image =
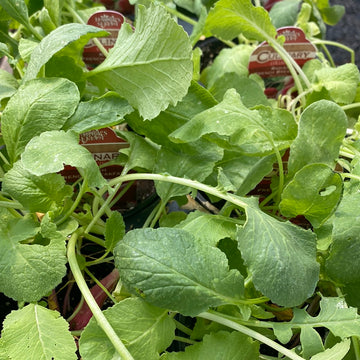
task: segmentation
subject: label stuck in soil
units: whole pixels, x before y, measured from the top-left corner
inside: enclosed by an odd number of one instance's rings
[[[98,165],[101,165],[116,158],[119,154],[120,149],[128,147],[128,143],[116,135],[113,129],[109,128],[101,128],[103,129],[94,130],[81,134],[79,143],[85,147],[90,151]],[[112,165],[111,166],[107,166],[101,169],[102,175],[107,179],[111,179],[120,175],[122,170],[122,166]],[[67,165],[61,174],[62,174],[67,182],[72,183],[78,179],[79,179],[80,175],[76,169]]]
[[[99,38],[98,39],[103,46],[107,51],[113,47],[116,42],[120,28],[125,21],[125,19],[123,15],[115,11],[106,10],[108,11],[100,11],[93,14],[89,19],[87,23],[89,25],[95,26],[105,30],[109,32],[109,36],[105,37]],[[93,40],[90,40],[88,44],[85,46],[83,54],[83,60],[88,67],[93,68],[104,61],[105,57],[100,50],[95,44]]]
[[[288,76],[290,73],[286,65],[279,55],[267,42],[263,42],[254,50],[250,57],[249,66],[249,73],[258,73],[262,78]],[[315,58],[317,50],[315,46],[308,40],[306,38],[305,34],[302,29],[296,27],[292,27],[285,27],[277,29],[278,36],[283,35],[285,38],[284,48],[292,57],[301,68],[307,61]]]

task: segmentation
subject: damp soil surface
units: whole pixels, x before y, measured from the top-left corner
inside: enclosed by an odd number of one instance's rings
[[[330,4],[333,5],[337,4],[345,6],[345,14],[339,22],[334,26],[330,26],[327,28],[326,39],[339,42],[351,48],[355,51],[355,61],[358,67],[360,67],[360,0],[330,0]],[[341,65],[350,62],[350,55],[348,52],[336,47],[330,46],[329,49],[336,65]]]

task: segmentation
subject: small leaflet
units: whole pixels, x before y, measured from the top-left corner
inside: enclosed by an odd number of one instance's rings
[[[277,52],[267,42],[263,42],[254,50],[250,57],[249,66],[249,73],[256,73],[263,78],[289,76],[290,72],[288,68]],[[277,29],[278,36],[283,35],[285,38],[284,48],[292,57],[301,68],[307,61],[315,58],[317,51],[315,46],[307,39],[302,29],[292,26],[288,26]]]

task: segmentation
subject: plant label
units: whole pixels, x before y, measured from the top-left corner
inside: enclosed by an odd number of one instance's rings
[[[107,11],[100,11],[93,14],[88,20],[87,24],[101,28],[109,32],[109,36],[100,38],[98,38],[101,44],[107,51],[113,47],[117,39],[119,31],[121,27],[125,20],[125,17],[121,14],[115,11],[105,10]],[[85,46],[83,54],[83,61],[89,68],[93,68],[104,61],[105,57],[93,40],[90,40],[88,44]]]
[[[248,68],[250,73],[258,73],[262,78],[285,76],[291,75],[286,65],[279,55],[267,42],[263,42],[251,54]],[[307,61],[316,58],[316,47],[308,40],[306,38],[305,34],[302,29],[295,27],[287,26],[289,27],[285,27],[277,29],[278,36],[281,35],[285,37],[284,48],[292,57],[301,68]]]
[[[113,129],[109,128],[101,128],[103,129],[93,130],[80,134],[80,139],[79,143],[88,149],[92,154],[96,162],[99,166],[110,161],[115,159],[119,154],[120,149],[128,147],[128,143],[116,135]],[[101,169],[102,175],[107,179],[111,179],[120,175],[122,168],[121,166],[113,165],[111,166],[107,166]],[[62,173],[62,174],[67,182],[71,183],[77,180],[80,176],[76,169],[70,166],[66,166]]]

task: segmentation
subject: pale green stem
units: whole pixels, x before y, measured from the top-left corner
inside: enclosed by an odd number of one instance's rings
[[[56,222],[57,225],[59,225],[66,221],[74,212],[80,203],[82,197],[87,190],[88,189],[86,180],[85,179],[83,183],[80,187],[79,191],[75,200],[72,204],[71,208],[57,221]]]
[[[111,294],[108,290],[93,274],[86,268],[84,270],[88,276],[90,276],[93,281],[100,287],[113,303],[116,304],[117,302],[116,300]]]
[[[225,318],[220,315],[216,314],[212,312],[199,313],[198,317],[213,321],[238,331],[244,334],[269,346],[287,357],[292,360],[304,360],[304,358],[300,356],[295,353],[263,335],[247,327]]]
[[[192,332],[193,332],[192,330],[188,328],[180,322],[175,319],[173,319],[175,323],[177,329],[181,331],[185,334],[189,336],[191,336]]]
[[[77,13],[72,7],[65,3],[65,7],[70,13],[73,17],[75,21],[75,19],[81,24],[86,24],[84,21]],[[108,56],[108,52],[105,48],[97,38],[93,38],[92,40],[97,47],[98,47],[102,54],[106,57]]]
[[[84,238],[85,238],[105,248],[106,248],[105,241],[93,235],[86,233],[84,233]]]
[[[66,320],[68,322],[69,322],[73,319],[75,318],[75,317],[81,310],[85,300],[83,296],[82,295],[79,303],[75,310]]]
[[[160,201],[154,208],[149,215],[145,221],[142,227],[145,228],[150,227],[150,225],[152,221],[156,215],[161,205]]]
[[[280,199],[284,184],[284,171],[282,158],[279,150],[276,146],[272,137],[270,133],[265,133],[265,134],[269,140],[274,150],[276,157],[279,169],[278,168],[279,175],[279,179],[278,190],[276,196],[277,197],[276,202],[277,204],[280,203]]]
[[[351,63],[355,63],[355,53],[353,49],[341,43],[336,42],[334,41],[326,40],[322,40],[315,38],[311,38],[311,42],[314,44],[319,45],[325,44],[323,45],[329,45],[341,48],[342,49],[349,52],[351,57]]]
[[[69,265],[74,277],[78,287],[98,324],[107,336],[110,341],[119,355],[120,355],[122,360],[134,360],[134,359],[114,330],[97,304],[88,287],[84,279],[77,261],[75,248],[78,238],[81,234],[82,228],[73,233],[69,241],[68,246],[67,253]]]
[[[185,343],[192,345],[196,344],[196,341],[186,338],[180,336],[176,336],[175,335],[174,340]]]
[[[360,102],[355,102],[357,103],[353,103],[348,105],[341,106],[341,107],[344,111],[347,110],[348,110],[360,107]]]
[[[352,336],[351,338],[352,342],[355,355],[355,359],[358,360],[360,360],[360,351],[359,342],[359,338],[355,336]]]
[[[164,201],[160,201],[160,203],[156,213],[150,225],[151,228],[154,228],[161,215],[164,211],[166,204],[166,202]]]
[[[91,230],[92,226],[96,224],[97,222],[106,211],[109,210],[109,205],[112,201],[119,189],[121,185],[121,183],[119,184],[117,184],[113,190],[113,193],[108,195],[108,197],[99,210],[96,214],[92,214],[94,215],[91,221],[87,227],[85,231],[85,233],[89,233]],[[107,186],[105,189],[106,192],[107,188]]]
[[[2,207],[14,209],[18,209],[23,210],[23,206],[19,203],[15,201],[0,201],[0,207]]]
[[[196,189],[215,196],[232,203],[242,208],[247,208],[248,204],[235,195],[229,193],[225,193],[220,191],[214,187],[206,185],[197,181],[182,178],[169,175],[165,175],[148,173],[136,173],[132,174],[129,174],[115,178],[110,180],[108,184],[110,187],[122,182],[136,180],[147,180],[162,181],[177,184]]]
[[[167,11],[168,12],[173,15],[188,23],[193,26],[197,25],[197,21],[181,13],[175,9],[165,5],[164,6]]]
[[[353,174],[349,173],[342,173],[340,174],[343,178],[347,178],[354,179],[360,181],[360,176],[358,175]]]

